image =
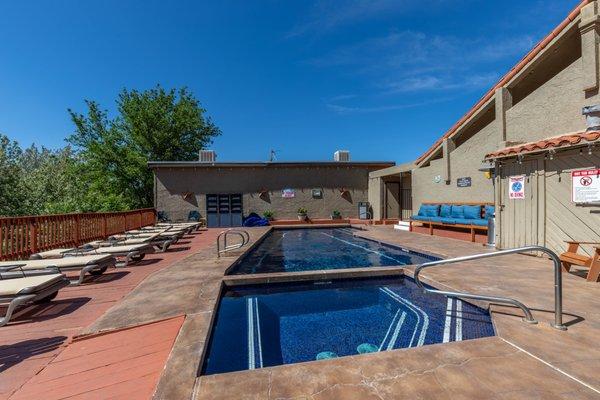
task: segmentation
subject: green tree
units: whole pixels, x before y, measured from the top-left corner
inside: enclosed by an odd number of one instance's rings
[[[152,89],[140,92],[135,90],[129,91],[125,89],[120,93],[117,102],[117,115],[113,120],[95,101],[87,101],[87,115],[68,110],[77,131],[67,139],[73,145],[82,161],[78,166],[78,174],[86,181],[85,204],[98,210],[120,210],[151,206],[153,185],[152,174],[147,167],[147,161],[164,161],[169,160],[186,161],[198,159],[198,151],[209,145],[215,137],[221,133],[218,127],[205,115],[206,111],[192,93],[185,88],[166,90],[159,85]]]
[[[19,161],[22,154],[22,150],[15,141],[12,141],[4,135],[0,134],[0,216],[4,216],[21,215],[23,212],[22,205],[25,198],[24,194],[20,187],[22,181],[21,176],[21,169]]]

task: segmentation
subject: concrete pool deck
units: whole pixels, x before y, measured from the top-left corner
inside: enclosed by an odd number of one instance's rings
[[[547,323],[553,319],[553,284],[551,263],[544,259],[520,255],[471,262],[424,271],[423,276],[434,286],[474,292],[515,297],[534,309],[534,317],[541,322],[532,326],[521,321],[520,310],[508,307],[492,306],[492,317],[499,335],[494,337],[320,361],[223,374],[197,377],[199,365],[217,301],[224,284],[223,273],[250,247],[234,251],[221,258],[216,258],[213,231],[202,235],[213,240],[186,251],[185,256],[155,271],[100,317],[97,311],[94,323],[76,333],[85,335],[103,333],[183,316],[184,319],[154,394],[155,399],[268,399],[283,398],[306,399],[395,399],[404,398],[441,399],[474,398],[511,399],[515,398],[572,399],[600,398],[600,349],[596,342],[600,335],[600,286],[570,274],[564,274],[564,311],[569,330],[564,332],[553,329]],[[357,235],[447,257],[484,252],[482,245],[445,238],[393,230],[389,227],[369,227]],[[270,228],[250,228],[252,246],[268,232]],[[400,268],[389,268],[389,274],[400,274]],[[410,276],[413,268],[405,267],[405,273]],[[18,364],[8,370],[19,371]],[[15,336],[19,328],[14,326]]]

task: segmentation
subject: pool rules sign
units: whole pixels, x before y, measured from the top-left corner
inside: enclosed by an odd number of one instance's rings
[[[572,177],[572,200],[576,203],[600,203],[600,169],[590,169],[588,170],[584,170],[572,171],[571,175]]]
[[[521,175],[517,176],[509,176],[509,199],[514,200],[520,200],[525,199],[525,175]]]

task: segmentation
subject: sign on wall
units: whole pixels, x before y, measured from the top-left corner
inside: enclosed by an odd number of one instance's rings
[[[462,177],[457,179],[457,187],[471,187],[471,182],[472,184],[471,177]]]
[[[312,198],[315,199],[322,199],[323,197],[323,193],[321,189],[312,189]]]
[[[295,196],[295,190],[293,189],[283,189],[282,192],[282,198],[294,198]]]
[[[572,200],[576,203],[595,203],[600,202],[600,169],[592,169],[588,170],[584,170],[572,171],[571,175],[572,177]]]
[[[509,177],[509,199],[515,200],[520,199],[525,199],[525,175],[520,175],[518,176],[513,176]]]

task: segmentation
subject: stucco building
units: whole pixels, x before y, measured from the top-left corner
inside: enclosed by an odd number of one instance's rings
[[[368,176],[370,172],[392,166],[393,162],[378,161],[372,162],[335,161],[329,162],[229,162],[194,161],[196,162],[150,162],[149,167],[154,171],[155,183],[154,199],[157,210],[164,211],[174,220],[186,219],[190,211],[198,211],[213,226],[240,226],[242,217],[254,212],[260,215],[265,211],[273,211],[275,219],[296,219],[299,207],[307,209],[309,218],[316,219],[330,218],[333,211],[339,211],[343,218],[358,218],[358,203],[368,202]],[[214,214],[215,209],[218,216],[207,214]]]
[[[581,2],[554,30],[537,45],[424,153],[414,163],[399,170],[391,169],[389,174],[371,173],[369,183],[374,216],[383,216],[387,206],[384,195],[386,180],[409,176],[413,209],[417,210],[423,202],[494,202],[496,206],[496,242],[501,248],[533,244],[545,245],[555,250],[564,250],[564,240],[600,240],[600,203],[575,203],[572,198],[572,170],[588,170],[600,167],[600,148],[598,134],[586,134],[587,125],[582,113],[582,107],[600,103],[599,89],[600,71],[600,8],[597,1]],[[508,199],[508,181],[510,176],[525,175],[525,200]],[[556,136],[567,136],[557,141]],[[482,165],[485,160],[491,164]]]

